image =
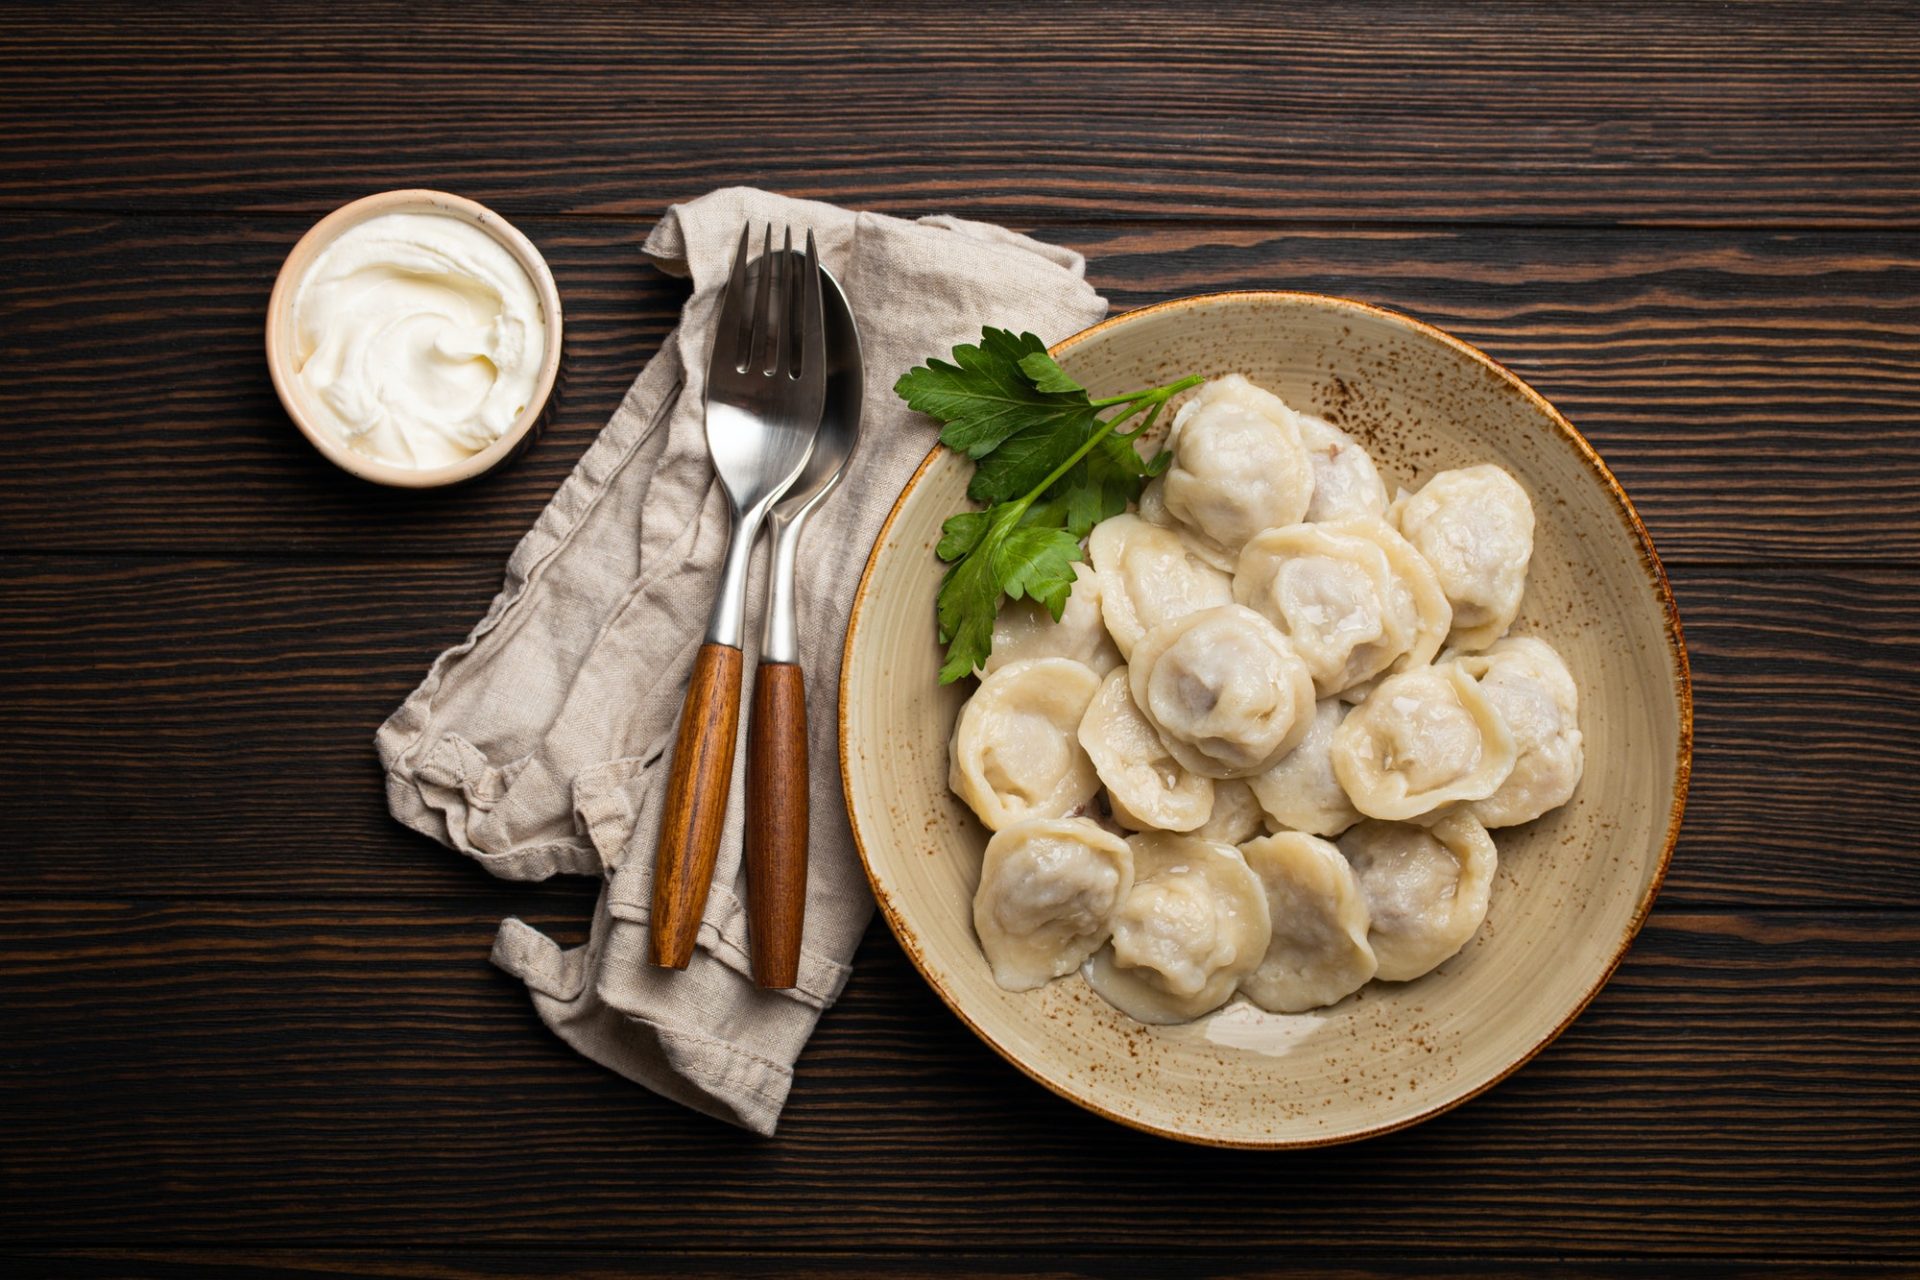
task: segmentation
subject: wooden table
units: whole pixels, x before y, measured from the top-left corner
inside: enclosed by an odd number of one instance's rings
[[[1920,13],[1911,6],[1251,6],[1220,0],[1184,14],[1175,5],[679,6],[39,6],[0,13],[0,760],[6,888],[0,899],[0,1246],[26,1275],[515,1274],[1170,1274],[1671,1276],[1691,1268],[1801,1276],[1843,1259],[1920,1266],[1920,590]],[[1107,1125],[1030,1084],[949,1017],[876,922],[845,996],[808,1048],[779,1137],[763,1142],[688,1113],[573,1056],[485,956],[497,920],[511,912],[578,939],[591,886],[505,884],[388,819],[370,743],[374,727],[486,607],[507,555],[672,324],[684,287],[646,269],[635,249],[666,204],[733,182],[884,210],[990,218],[1085,251],[1116,308],[1222,287],[1301,287],[1388,303],[1459,332],[1514,367],[1588,432],[1634,494],[1672,573],[1693,655],[1700,717],[1693,798],[1665,893],[1619,974],[1567,1035],[1498,1090],[1430,1124],[1356,1146],[1280,1156],[1186,1148]],[[260,326],[275,267],[306,225],[349,197],[407,184],[461,191],[513,217],[550,257],[568,308],[571,377],[552,431],[510,473],[430,498],[378,492],[333,472],[292,432],[266,380]]]

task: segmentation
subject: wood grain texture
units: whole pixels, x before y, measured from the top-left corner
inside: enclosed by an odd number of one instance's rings
[[[500,585],[498,565],[472,562],[173,561],[141,557],[0,556],[0,775],[25,780],[0,810],[0,835],[15,892],[72,895],[118,879],[133,848],[141,869],[127,891],[163,895],[308,895],[379,900],[469,887],[485,878],[475,866],[402,829],[387,817],[371,745],[373,730],[413,688],[437,652],[461,639]],[[1694,661],[1697,706],[1694,793],[1662,902],[1689,905],[1920,906],[1920,815],[1912,780],[1920,768],[1920,610],[1910,570],[1813,568],[1794,570],[1675,569],[1675,584]],[[243,795],[234,805],[181,804],[181,796]]]
[[[797,663],[762,663],[757,666],[749,724],[744,861],[746,867],[751,958],[755,979],[763,988],[786,989],[796,985],[806,906],[809,796],[808,728],[804,673]]]
[[[13,1249],[65,1241],[84,1222],[91,1245],[349,1239],[362,1245],[634,1247],[642,1242],[708,1250],[927,1250],[970,1244],[1012,1253],[1268,1253],[1327,1263],[1420,1245],[1428,1256],[1633,1255],[1920,1258],[1920,1227],[1907,1212],[1920,1165],[1911,1065],[1920,1051],[1920,1008],[1909,999],[1920,925],[1912,913],[1706,913],[1659,910],[1614,980],[1563,1039],[1501,1088],[1434,1122],[1361,1145],[1297,1153],[1221,1152],[1158,1141],[1078,1111],[1015,1073],[941,1010],[881,925],[870,930],[846,993],[806,1050],[778,1138],[768,1142],[713,1124],[579,1059],[540,1026],[515,982],[485,965],[485,943],[509,904],[548,927],[555,907],[527,910],[524,885],[342,911],[303,903],[64,899],[0,904],[0,962],[8,972],[9,1068],[0,1077],[0,1234]]]
[[[1409,311],[1477,343],[1532,382],[1592,438],[1629,488],[1668,560],[1920,561],[1920,436],[1911,428],[1920,381],[1920,235],[1737,235],[1671,231],[1366,230],[1276,231],[1042,223],[1026,228],[1089,253],[1092,278],[1120,308],[1191,292],[1246,287],[1298,288],[1347,295]],[[0,479],[0,544],[14,550],[144,550],[212,554],[479,554],[503,562],[673,324],[686,286],[647,267],[637,252],[645,223],[578,219],[518,220],[550,259],[568,308],[565,385],[549,432],[506,473],[454,493],[412,495],[376,490],[327,466],[295,432],[275,401],[261,355],[261,313],[280,260],[307,224],[301,219],[0,218],[0,254],[15,271],[0,300],[13,394],[36,410],[11,419]],[[86,487],[86,519],[72,519],[74,486]]]
[[[1285,8],[1230,0],[1196,11],[1178,3],[949,6],[924,0],[871,11],[839,4],[769,16],[754,5],[576,6],[564,22],[518,5],[472,4],[446,15],[344,3],[318,23],[306,5],[251,4],[242,23],[212,5],[155,8],[124,2],[16,15],[0,29],[0,130],[14,159],[0,185],[0,203],[24,207],[325,210],[367,190],[424,184],[538,211],[652,214],[664,203],[737,181],[847,203],[1020,219],[1039,211],[1137,218],[1463,220],[1878,226],[1920,226],[1920,95],[1911,76],[1920,36],[1906,4],[1855,4],[1835,12],[1789,4],[1378,6],[1355,1]]]
[[[9,876],[0,904],[0,1258],[11,1274],[104,1276],[911,1275],[1684,1276],[1920,1273],[1920,792],[1920,427],[1920,23],[1911,4],[1261,4],[821,5],[332,6],[108,3],[0,9],[0,360],[9,396],[0,483],[0,838]],[[1685,831],[1651,923],[1592,1009],[1512,1081],[1428,1125],[1351,1148],[1277,1155],[1180,1148],[1101,1123],[1026,1082],[946,1014],[878,924],[805,1055],[779,1136],[764,1143],[683,1111],[580,1059],[541,1026],[521,986],[484,960],[498,920],[516,913],[570,946],[583,942],[594,883],[505,884],[386,817],[371,732],[487,606],[509,553],[675,322],[684,291],[637,252],[666,203],[737,182],[899,213],[984,216],[1078,249],[1115,307],[1240,286],[1323,290],[1410,311],[1480,345],[1542,390],[1596,442],[1636,499],[1672,572],[1695,664],[1698,750]],[[550,433],[508,472],[449,495],[387,494],[334,473],[300,442],[275,403],[260,356],[263,305],[279,262],[306,225],[347,198],[402,185],[438,185],[492,204],[540,244],[567,303],[566,378]]]
[[[164,1280],[250,1280],[296,1272],[303,1277],[387,1277],[396,1280],[497,1280],[501,1277],[572,1276],[593,1280],[632,1277],[636,1272],[685,1280],[787,1280],[847,1280],[879,1274],[895,1280],[1018,1275],[1027,1280],[1167,1280],[1169,1264],[1165,1257],[1100,1253],[913,1252],[703,1253],[664,1252],[637,1245],[630,1248],[528,1252],[516,1250],[436,1249],[431,1255],[359,1249],[78,1248],[0,1252],[40,1276],[119,1277],[132,1274]],[[1572,1261],[1557,1255],[1446,1260],[1429,1256],[1346,1258],[1321,1265],[1303,1264],[1281,1249],[1267,1254],[1208,1255],[1182,1258],[1179,1275],[1190,1277],[1241,1277],[1245,1280],[1537,1280],[1543,1274],[1566,1280],[1695,1280],[1729,1275],[1726,1263],[1672,1260],[1655,1263],[1620,1257]],[[1901,1264],[1825,1259],[1807,1262],[1742,1261],[1737,1274],[1767,1280],[1813,1280],[1835,1274],[1909,1277],[1911,1269]]]
[[[710,889],[733,781],[733,765],[741,708],[742,652],[728,644],[706,643],[697,652],[682,705],[661,818],[649,929],[651,963],[680,970],[690,962]]]

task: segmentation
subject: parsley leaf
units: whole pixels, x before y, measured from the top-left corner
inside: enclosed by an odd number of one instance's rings
[[[975,518],[971,544],[947,573],[938,597],[939,639],[949,647],[940,682],[949,684],[981,667],[991,651],[994,624],[1003,594],[1013,600],[1028,596],[1046,605],[1056,620],[1062,612],[1076,576],[1072,564],[1083,557],[1078,539],[1064,529],[1020,526],[1024,507],[1018,503],[1000,505],[987,512],[967,513],[954,519]],[[940,555],[947,557],[947,539],[943,539]]]
[[[1090,404],[1082,412],[1027,424],[1011,434],[990,454],[977,460],[975,473],[968,486],[968,496],[977,501],[992,503],[1013,500],[1028,492],[1051,474],[1067,457],[1074,453],[1101,424]]]
[[[1169,457],[1142,458],[1136,444],[1173,395],[1201,381],[1193,377],[1130,395],[1095,400],[1055,362],[1035,336],[985,327],[980,344],[954,347],[952,364],[935,358],[903,375],[894,389],[910,406],[942,421],[941,442],[976,459],[968,493],[986,509],[957,513],[945,521],[935,555],[949,564],[937,599],[938,637],[948,648],[939,681],[950,684],[982,667],[991,652],[995,619],[1003,600],[1032,598],[1059,619],[1076,580],[1074,565],[1082,559],[1080,541],[1097,522],[1125,510],[1146,479],[1165,470]],[[1144,413],[1144,421],[1125,433],[1118,427]]]
[[[989,327],[983,329],[980,345],[961,345],[953,348],[953,364],[935,358],[903,375],[894,389],[911,407],[945,423],[940,442],[977,460],[992,452],[1017,430],[1068,423],[1080,424],[1093,413],[1084,388],[1044,390],[1024,370],[1020,361],[1031,355],[1046,356],[1044,344],[1032,333],[1017,334]]]
[[[1048,352],[1042,349],[1020,357],[1019,367],[1033,382],[1037,389],[1043,392],[1060,393],[1084,392],[1085,388],[1066,374]]]
[[[985,536],[991,520],[990,511],[960,512],[942,523],[943,536],[936,548],[937,557],[947,562],[957,560],[974,550]]]

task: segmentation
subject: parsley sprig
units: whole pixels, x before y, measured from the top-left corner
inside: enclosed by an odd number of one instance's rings
[[[942,422],[941,441],[976,462],[967,495],[985,507],[946,519],[936,554],[949,564],[937,601],[939,640],[948,646],[939,681],[949,684],[981,667],[991,651],[995,618],[1003,601],[1033,598],[1059,620],[1077,576],[1072,564],[1082,559],[1080,541],[1099,521],[1124,511],[1147,479],[1166,469],[1168,454],[1144,460],[1135,446],[1173,396],[1203,380],[1197,376],[1126,395],[1094,399],[1051,358],[1038,337],[988,327],[978,343],[954,347],[951,362],[934,358],[902,375],[894,390],[913,408]],[[1138,416],[1143,420],[1126,432],[1118,429]]]

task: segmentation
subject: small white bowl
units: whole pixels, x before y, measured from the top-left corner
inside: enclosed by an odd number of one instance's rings
[[[536,439],[549,414],[559,376],[563,326],[561,302],[553,276],[541,254],[527,237],[487,207],[457,195],[426,189],[405,189],[375,194],[346,204],[318,222],[296,243],[280,269],[269,301],[266,324],[266,353],[271,378],[282,405],[293,423],[320,453],[343,470],[374,483],[401,488],[439,488],[458,484],[484,475],[514,457]],[[349,448],[310,417],[297,384],[293,354],[292,306],[300,283],[313,260],[347,230],[374,217],[391,213],[434,213],[460,218],[483,230],[512,254],[534,285],[543,313],[547,338],[533,396],[525,410],[497,441],[460,462],[433,468],[407,468],[376,460]]]

